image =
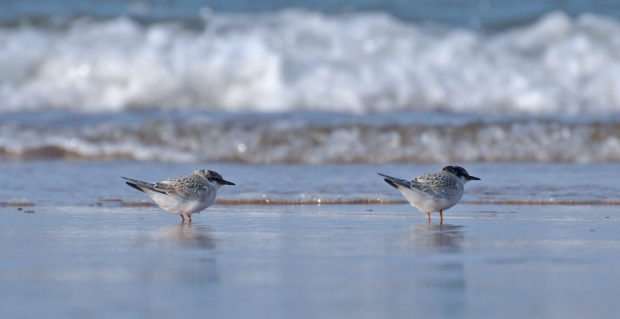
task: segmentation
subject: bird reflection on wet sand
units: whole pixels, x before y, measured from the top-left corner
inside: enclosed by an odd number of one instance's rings
[[[216,249],[216,240],[211,233],[213,231],[210,226],[203,225],[181,224],[173,225],[162,228],[158,233],[156,237],[172,245],[178,245],[184,247],[191,247],[203,249]]]
[[[216,240],[211,227],[203,225],[175,224],[157,229],[147,238],[143,238],[141,244],[145,245],[141,251],[147,251],[147,255],[141,255],[139,265],[131,270],[136,272],[139,281],[148,282],[162,282],[180,284],[190,283],[192,284],[220,282],[217,259],[213,252],[216,248]]]
[[[459,225],[443,224],[428,224],[424,223],[407,229],[403,235],[404,238],[403,243],[413,247],[417,250],[438,250],[441,252],[460,252],[464,237],[463,226]]]

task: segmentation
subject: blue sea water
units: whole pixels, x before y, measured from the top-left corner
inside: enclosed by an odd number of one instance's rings
[[[533,1],[492,3],[480,1],[308,2],[295,5],[279,1],[268,2],[108,1],[4,2],[0,35],[0,157],[18,159],[72,158],[154,160],[180,162],[227,161],[254,163],[336,163],[525,161],[593,163],[619,161],[620,63],[620,26],[612,2]]]
[[[280,1],[267,2],[129,1],[4,2],[0,35],[0,157],[23,159],[73,158],[181,161],[229,161],[253,163],[275,163],[509,161],[607,162],[620,160],[619,110],[620,28],[612,2],[545,1],[492,3],[481,1],[307,2],[294,5]]]
[[[498,2],[482,0],[445,0],[441,1],[419,0],[415,1],[393,0],[361,0],[357,1],[345,0],[289,1],[277,0],[259,1],[237,0],[232,1],[220,0],[201,1],[191,0],[143,0],[139,1],[119,0],[108,1],[86,0],[79,1],[69,0],[51,2],[38,0],[18,1],[4,0],[0,2],[4,10],[0,14],[0,19],[6,22],[14,22],[20,19],[43,18],[43,17],[72,18],[78,16],[89,16],[101,18],[109,18],[121,15],[131,16],[149,21],[158,20],[197,20],[205,9],[223,13],[234,13],[253,14],[270,12],[294,8],[333,14],[367,12],[384,12],[402,20],[419,23],[429,23],[492,30],[530,23],[549,12],[562,11],[573,16],[588,13],[620,18],[620,4],[613,1],[596,0],[590,1],[533,0],[528,2],[513,0]]]

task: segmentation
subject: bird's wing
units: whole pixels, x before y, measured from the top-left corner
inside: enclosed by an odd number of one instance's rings
[[[173,195],[175,192],[175,190],[177,182],[176,182],[172,179],[168,179],[154,184],[154,188],[158,191],[168,195]]]
[[[417,178],[411,181],[412,188],[417,189],[426,193],[438,195],[447,195],[452,193],[458,188],[456,180],[452,178],[445,174],[437,173],[431,174],[424,174]]]
[[[155,184],[155,189],[162,191],[171,196],[176,196],[184,198],[193,198],[198,196],[197,193],[206,189],[206,182],[201,178],[193,174],[184,177],[174,178],[169,179]]]
[[[436,182],[438,178],[436,174],[422,174],[422,175],[416,178],[415,178],[411,181],[413,188],[426,192],[428,192],[430,188],[431,185]]]

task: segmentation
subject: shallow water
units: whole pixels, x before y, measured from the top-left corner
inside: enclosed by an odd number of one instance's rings
[[[387,185],[376,172],[409,179],[424,173],[440,170],[444,165],[430,164],[353,164],[313,165],[288,164],[254,165],[223,163],[202,164],[196,163],[191,164],[123,161],[36,161],[32,162],[0,162],[0,168],[6,181],[0,200],[0,204],[17,206],[21,203],[29,203],[39,206],[93,206],[100,205],[108,207],[151,204],[150,198],[128,187],[120,177],[126,176],[153,182],[176,176],[186,175],[197,169],[213,169],[238,185],[219,189],[218,198],[222,204],[287,204],[374,203],[403,203],[403,197],[395,190]],[[483,180],[467,183],[463,202],[487,204],[620,204],[620,187],[617,182],[620,163],[596,164],[520,163],[463,163],[469,173]]]
[[[0,208],[0,255],[0,289],[6,292],[0,300],[4,315],[11,317],[36,317],[45,316],[95,318],[122,317],[169,317],[209,315],[222,318],[263,316],[273,318],[412,317],[416,318],[545,317],[579,318],[588,317],[616,317],[620,312],[614,294],[620,279],[620,237],[616,230],[620,220],[616,206],[529,206],[459,205],[447,212],[444,225],[427,224],[424,214],[414,213],[408,204],[390,205],[215,206],[194,218],[194,225],[180,225],[176,218],[153,207],[34,207],[35,212],[27,214],[12,207]]]

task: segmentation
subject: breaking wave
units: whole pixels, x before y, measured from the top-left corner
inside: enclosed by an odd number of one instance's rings
[[[0,27],[0,112],[56,110],[87,112],[114,112],[139,109],[274,112],[317,110],[363,114],[375,112],[414,111],[551,114],[607,114],[620,112],[620,22],[588,13],[574,19],[562,13],[553,13],[530,25],[487,34],[465,29],[422,26],[398,20],[387,14],[373,13],[326,14],[312,11],[286,10],[253,15],[205,14],[203,25],[191,28],[175,22],[139,23],[129,18],[117,18],[105,20],[79,19],[55,26],[27,23]],[[374,141],[408,135],[405,128],[399,128],[396,133],[387,133],[378,128],[334,129],[325,135],[335,139],[341,136],[378,134]],[[573,159],[579,155],[552,152],[536,155],[526,152],[509,155],[485,155],[461,151],[461,158],[524,158],[533,157]],[[126,154],[139,157],[158,157],[145,150],[144,154],[134,154],[108,136],[110,149],[89,148],[86,142],[77,154]],[[415,155],[398,153],[384,156],[392,160],[427,159],[435,158],[423,149]],[[478,129],[510,135],[513,130],[521,130],[523,124],[508,126],[492,125]],[[437,128],[411,128],[432,139],[449,133]],[[349,155],[329,155],[333,159],[346,160],[359,158],[355,149]],[[551,124],[535,123],[536,130],[556,130]],[[231,151],[216,151],[211,157],[237,156]],[[139,134],[153,135],[145,128],[139,128],[134,139],[139,140]],[[533,148],[542,147],[546,143],[531,137]],[[267,156],[287,160],[291,154],[272,154]],[[185,147],[193,152],[200,142],[193,142]],[[186,133],[197,139],[207,133]],[[604,142],[594,142],[594,147],[606,148]],[[497,149],[490,144],[477,149]],[[315,145],[307,139],[300,144]],[[242,134],[236,130],[223,134]],[[265,134],[257,140],[270,139]]]
[[[620,122],[607,118],[584,120],[563,120],[554,118],[500,117],[426,115],[422,114],[404,114],[355,116],[344,114],[323,114],[235,115],[227,113],[218,115],[189,113],[184,115],[131,113],[119,115],[43,115],[39,114],[21,115],[17,118],[0,121],[0,156],[27,159],[72,158],[101,159],[125,159],[182,162],[214,161],[252,163],[375,163],[398,162],[465,162],[482,161],[599,162],[620,161]]]

